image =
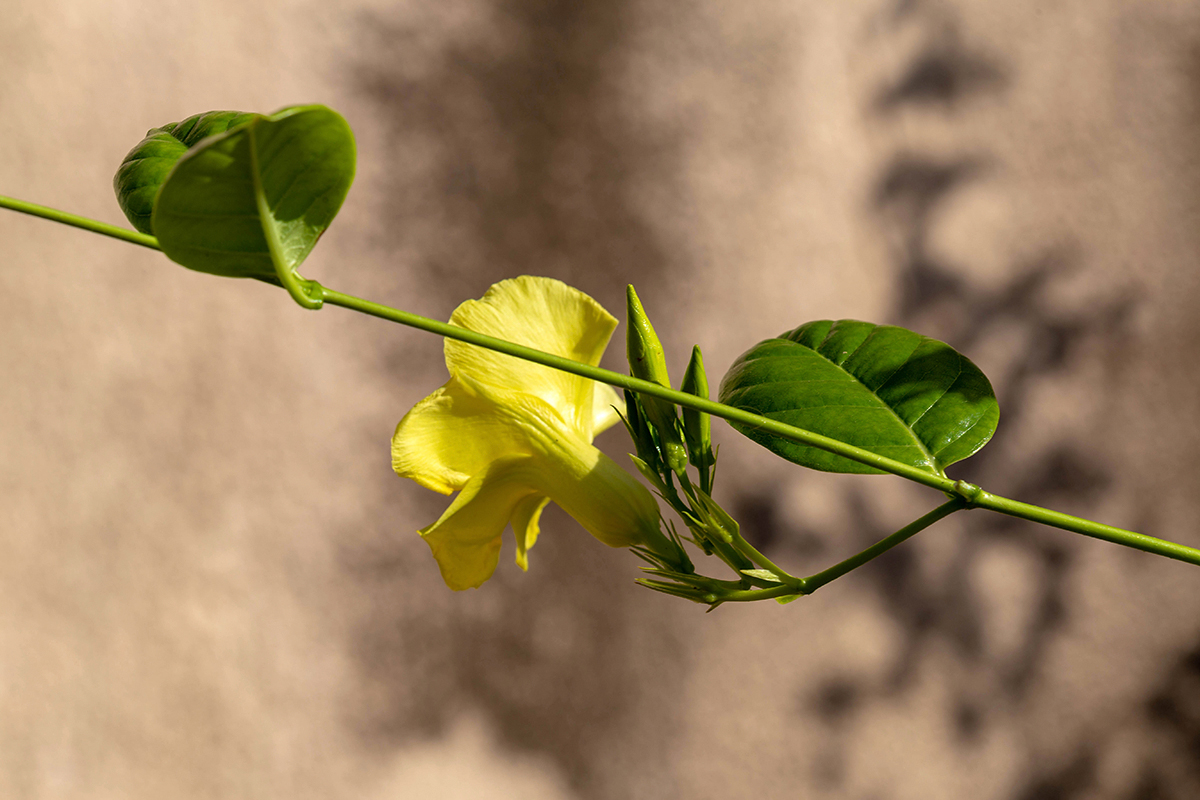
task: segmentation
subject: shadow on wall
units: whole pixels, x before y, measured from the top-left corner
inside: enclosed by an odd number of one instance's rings
[[[615,81],[630,31],[631,2],[476,1],[457,10],[430,10],[402,24],[385,14],[366,18],[354,83],[383,113],[394,153],[388,164],[385,245],[419,252],[425,290],[446,308],[503,278],[529,272],[560,278],[618,309],[624,282],[648,288],[681,273],[635,205],[640,184],[675,181],[679,143],[654,138],[630,120]],[[557,511],[547,511],[544,538],[532,555],[539,580],[522,580],[505,556],[486,600],[461,595],[415,607],[407,561],[385,552],[356,559],[354,569],[373,606],[358,636],[360,661],[374,700],[363,725],[363,739],[383,749],[442,731],[464,705],[482,709],[509,747],[548,755],[583,797],[621,797],[621,773],[653,772],[669,761],[674,707],[686,668],[684,638],[692,608],[649,604],[629,581],[629,559],[592,547],[556,546],[556,529],[575,526]],[[1036,536],[1027,524],[997,517],[972,520],[973,530],[955,543],[951,566],[932,581],[917,549],[901,547],[864,569],[859,586],[880,596],[903,640],[899,656],[881,674],[861,681],[838,676],[797,696],[797,714],[828,727],[830,747],[816,780],[830,790],[842,786],[850,748],[845,723],[872,704],[888,704],[913,690],[927,653],[950,651],[965,669],[947,671],[951,698],[945,709],[964,754],[1022,706],[1068,616],[1065,581],[1075,564],[1073,540]],[[1055,308],[1050,289],[1088,259],[1081,244],[1069,241],[1009,267],[1007,283],[983,287],[928,247],[934,218],[960,191],[1005,166],[987,151],[957,157],[912,147],[887,154],[869,188],[865,218],[895,243],[896,304],[891,319],[969,351],[1015,330],[1024,346],[994,379],[1008,439],[1027,421],[1026,406],[1036,386],[1075,369],[1081,349],[1107,352],[1114,370],[1136,297],[1115,297],[1084,315]],[[911,0],[897,3],[879,38],[915,21],[927,35],[926,43],[894,77],[868,89],[862,105],[875,126],[900,125],[900,114],[960,115],[979,97],[1003,97],[1016,79],[1010,66],[964,42],[952,11]],[[1087,510],[1113,478],[1079,441],[1066,437],[1018,454],[999,441],[963,465],[962,477],[1033,502]],[[1180,798],[1200,777],[1178,764],[1198,747],[1200,723],[1175,702],[1197,682],[1197,658],[1168,666],[1145,700],[1143,726],[1165,742],[1160,759],[1147,765],[1139,798]],[[985,653],[984,600],[967,579],[985,549],[1000,538],[1022,552],[1035,608],[1004,659]],[[730,506],[764,549],[819,554],[823,538],[786,527],[776,493],[743,491]],[[1066,764],[1032,776],[1013,797],[1085,797],[1108,740],[1077,741]],[[888,533],[857,489],[842,499],[863,546]],[[420,492],[422,518],[435,520],[449,500]],[[430,569],[422,544],[421,570]]]
[[[884,676],[862,682],[837,676],[799,698],[798,713],[824,721],[835,737],[847,719],[873,701],[893,700],[911,690],[927,653],[949,649],[965,668],[940,675],[953,686],[946,712],[965,752],[986,738],[987,728],[1019,713],[1048,658],[1048,649],[1067,621],[1066,579],[1075,562],[1076,540],[1038,537],[1028,523],[996,515],[971,520],[973,532],[956,540],[951,566],[934,581],[915,548],[898,548],[864,569],[903,634],[901,653]],[[976,286],[958,265],[939,259],[928,247],[933,218],[965,187],[1001,167],[988,152],[955,157],[911,149],[892,154],[877,178],[870,209],[896,248],[897,303],[894,322],[942,339],[965,352],[976,350],[990,338],[1017,330],[1024,345],[1001,374],[991,376],[999,398],[1007,438],[1024,423],[1028,401],[1039,384],[1076,368],[1080,350],[1107,355],[1109,371],[1119,368],[1137,296],[1117,296],[1083,313],[1058,310],[1049,295],[1054,283],[1081,268],[1078,244],[1047,250],[1030,263],[1012,264],[1009,282],[997,288]],[[869,108],[877,123],[886,126],[901,109],[949,116],[980,95],[1004,92],[1010,71],[986,54],[965,49],[950,13],[918,2],[897,3],[896,26],[918,14],[926,16],[930,39],[895,80],[882,86]],[[1020,454],[998,442],[961,465],[961,477],[1038,504],[1085,509],[1099,501],[1113,477],[1079,440],[1064,438]],[[1132,799],[1194,797],[1200,782],[1200,718],[1184,695],[1200,683],[1200,660],[1194,652],[1165,667],[1161,683],[1147,690],[1143,718],[1134,723],[1144,736],[1160,743],[1143,765]],[[1007,659],[984,653],[985,601],[968,580],[989,540],[1021,548],[1030,567],[1022,578],[1036,583],[1034,609]],[[1120,744],[1111,730],[1074,742],[1067,760],[1050,762],[1031,752],[1031,763],[1043,764],[1013,796],[1019,800],[1091,797],[1097,788],[1097,768]],[[845,497],[863,546],[889,533],[855,489]],[[846,745],[831,754],[824,780],[832,788],[843,784]]]
[[[483,0],[455,9],[430,4],[425,18],[398,23],[384,13],[361,20],[363,47],[351,80],[383,113],[392,149],[381,218],[392,221],[384,243],[393,251],[416,245],[425,301],[450,307],[466,297],[477,297],[495,281],[525,273],[551,276],[577,286],[613,309],[624,306],[623,283],[653,286],[670,266],[667,255],[631,204],[632,184],[669,174],[671,143],[648,140],[626,125],[612,74],[626,35],[627,3],[536,0],[502,3]],[[465,708],[482,710],[507,747],[547,755],[583,797],[617,795],[603,783],[621,780],[623,760],[633,773],[664,762],[682,658],[678,625],[647,608],[643,590],[631,584],[628,554],[571,542],[585,533],[553,505],[542,518],[543,537],[530,557],[537,581],[518,574],[506,549],[486,597],[468,591],[415,608],[407,561],[387,553],[352,555],[354,578],[365,586],[373,609],[358,636],[359,657],[374,700],[362,728],[365,740],[383,749],[440,732]],[[450,500],[414,488],[424,520],[435,521]],[[418,542],[421,570],[433,568],[424,544]]]
[[[536,0],[502,3],[479,0],[468,7],[400,25],[382,17],[363,20],[364,49],[354,81],[384,114],[394,150],[390,164],[420,163],[420,175],[398,171],[390,180],[389,207],[380,210],[384,218],[394,220],[397,239],[412,237],[412,223],[432,214],[437,236],[423,242],[427,285],[450,298],[472,297],[497,280],[528,272],[559,278],[592,294],[610,309],[623,306],[623,284],[652,285],[668,265],[669,257],[631,203],[636,182],[656,181],[672,173],[673,142],[648,140],[646,132],[634,128],[617,91],[629,3]]]

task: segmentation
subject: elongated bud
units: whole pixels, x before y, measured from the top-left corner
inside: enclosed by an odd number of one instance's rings
[[[706,413],[684,407],[682,413],[685,438],[689,451],[689,456],[694,466],[700,466],[697,459],[706,454],[711,455],[711,417]],[[681,391],[709,400],[709,389],[700,348],[695,346],[681,385]]]
[[[683,407],[682,412],[684,435],[690,463],[699,470],[701,487],[706,492],[711,492],[711,469],[715,462],[711,439],[711,417],[706,413]],[[684,375],[681,387],[682,391],[704,399],[709,399],[709,389],[701,351],[698,345],[693,348],[692,356]]]
[[[647,316],[633,286],[627,285],[627,355],[631,371],[634,376],[669,388],[670,382],[663,349],[654,329]]]
[[[633,286],[629,285],[627,289],[627,356],[632,376],[667,387],[671,386],[662,346],[645,312]],[[668,466],[677,474],[683,475],[687,465],[687,454],[678,430],[678,419],[674,405],[659,398],[643,395],[641,400],[649,422],[657,432],[661,449]]]

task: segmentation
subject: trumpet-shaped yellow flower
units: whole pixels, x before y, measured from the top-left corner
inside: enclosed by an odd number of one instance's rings
[[[552,499],[596,538],[615,547],[662,541],[656,501],[640,483],[591,444],[594,436],[618,421],[616,392],[604,384],[447,338],[444,352],[451,380],[415,406],[399,423],[391,445],[394,471],[438,492],[460,492],[438,521],[420,531],[432,551],[447,585],[456,590],[478,587],[492,575],[497,565],[503,530],[510,523],[516,538],[516,562],[527,569],[527,553],[539,534],[539,514]],[[589,296],[553,279],[524,276],[493,285],[481,300],[462,303],[450,318],[453,324],[596,366],[618,322]]]

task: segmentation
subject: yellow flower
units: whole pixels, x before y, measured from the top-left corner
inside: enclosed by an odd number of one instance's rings
[[[460,492],[438,522],[419,531],[430,546],[447,586],[455,590],[477,587],[491,576],[497,565],[503,530],[510,522],[516,538],[516,562],[527,569],[527,552],[538,536],[540,511],[552,499],[601,542],[616,547],[662,542],[656,501],[639,482],[591,444],[594,436],[618,421],[616,394],[608,385],[446,338],[444,351],[451,380],[415,406],[399,423],[392,444],[393,467],[398,474],[444,494]],[[481,300],[464,302],[449,319],[452,324],[596,366],[618,322],[596,302],[579,291],[553,279],[524,276],[493,285]]]

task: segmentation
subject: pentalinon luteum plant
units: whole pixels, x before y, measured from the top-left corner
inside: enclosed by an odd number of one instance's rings
[[[991,439],[1000,414],[990,382],[972,362],[945,344],[902,328],[849,320],[809,322],[750,348],[726,372],[713,402],[699,346],[694,349],[679,390],[672,389],[662,347],[633,287],[628,287],[626,333],[629,376],[597,367],[618,321],[590,297],[553,279],[521,276],[495,284],[480,300],[468,300],[444,323],[338,292],[302,276],[297,270],[339,211],[355,172],[355,139],[345,119],[323,105],[289,107],[269,115],[218,110],[153,129],[126,157],[113,179],[117,200],[135,231],[2,196],[0,206],[156,249],[184,267],[221,276],[251,278],[280,286],[306,310],[331,304],[444,336],[448,381],[402,417],[391,443],[395,471],[435,491],[456,495],[441,518],[420,530],[451,589],[476,588],[493,575],[505,529],[515,534],[517,563],[525,569],[545,504],[555,501],[597,539],[613,547],[628,547],[646,562],[641,585],[710,606],[771,598],[785,603],[816,590],[955,512],[977,508],[1014,516],[1198,565],[1200,550],[995,495],[946,474],[947,467],[974,454]],[[946,499],[923,516],[864,550],[812,576],[794,577],[756,549],[714,497],[716,455],[709,431],[713,415],[781,458],[812,469],[844,473],[895,475],[939,491]],[[595,435],[620,420],[633,439],[635,467],[679,521],[669,521],[648,489],[591,443]],[[730,573],[716,578],[699,572],[688,548],[726,563]]]

